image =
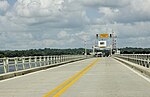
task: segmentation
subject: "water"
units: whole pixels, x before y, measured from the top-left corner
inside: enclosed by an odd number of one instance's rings
[[[4,72],[4,67],[2,66],[0,66],[0,74],[3,74]]]
[[[51,64],[53,63],[54,65],[54,60],[53,62],[51,61],[47,62],[35,62],[37,63],[33,62],[32,64],[32,61],[29,65],[29,63],[25,63],[24,65],[25,69],[30,69],[30,65],[32,69],[33,68],[38,67],[46,65]],[[17,71],[22,70],[23,70],[23,63],[18,63],[15,68],[14,62],[10,62],[9,64],[10,64],[7,68],[7,72],[12,72],[16,71],[16,67],[17,69]],[[0,66],[0,74],[6,73],[4,71],[4,66],[2,63]]]
[[[15,67],[16,66],[12,65],[10,67],[9,65],[8,71],[11,72],[16,71]]]
[[[23,70],[23,64],[18,64],[17,67],[18,70]]]

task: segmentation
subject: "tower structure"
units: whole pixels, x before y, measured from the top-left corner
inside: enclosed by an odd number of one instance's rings
[[[112,50],[116,50],[116,41],[117,43],[116,39],[117,37],[114,31],[112,31],[112,37],[111,35],[112,39]]]

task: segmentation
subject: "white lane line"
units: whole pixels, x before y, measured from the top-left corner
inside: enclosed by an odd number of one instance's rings
[[[119,61],[118,60],[119,63],[123,65],[123,66],[127,68],[136,74],[144,79],[150,83],[150,79],[140,73],[136,71],[130,67],[126,65]]]

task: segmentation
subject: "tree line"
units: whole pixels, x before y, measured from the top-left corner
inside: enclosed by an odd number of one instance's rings
[[[126,47],[124,48],[120,48],[121,54],[150,54],[150,48],[136,48],[130,47]]]
[[[85,49],[83,48],[67,49],[56,49],[47,48],[43,49],[38,49],[22,50],[1,50],[0,53],[0,58],[7,57],[21,57],[25,56],[23,57],[34,56],[43,56],[58,55],[84,55]],[[121,54],[150,54],[150,48],[136,48],[130,47],[127,47],[123,48],[119,48],[121,52]],[[93,51],[91,49],[87,49],[87,54],[89,54]],[[108,51],[102,51],[105,53],[107,53],[108,52],[108,54],[110,53]]]
[[[84,54],[84,50],[86,49],[82,48],[68,49],[54,49],[47,48],[43,49],[37,49],[23,50],[4,50],[2,51],[1,49],[0,54],[0,58],[7,57],[22,57],[25,56],[23,57],[30,56],[42,56],[57,55],[83,55]],[[88,55],[91,51],[90,49],[87,49],[87,50]]]

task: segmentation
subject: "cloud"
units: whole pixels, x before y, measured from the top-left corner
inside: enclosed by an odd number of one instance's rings
[[[141,22],[150,21],[150,17],[149,8],[150,2],[149,0],[145,0],[144,2],[141,0],[131,0],[129,5],[124,7],[125,8],[120,8],[119,10],[119,14],[116,15],[118,16],[114,18],[114,21],[118,22],[127,23]]]
[[[150,22],[140,22],[132,24],[127,24],[119,23],[114,25],[112,24],[107,27],[114,28],[113,30],[116,32],[117,36],[117,46],[120,47],[124,47],[128,46],[133,47],[131,46],[138,47],[149,47],[149,45],[147,45],[149,41],[150,35],[149,31],[150,33],[149,25],[150,27]],[[111,29],[108,31],[111,32]]]
[[[47,25],[48,26],[52,28],[74,28],[81,27],[87,23],[89,21],[85,11],[81,5],[79,4],[81,3],[76,3],[75,1],[61,0],[18,0],[15,4],[13,8],[11,9],[13,10],[12,12],[8,12],[6,15],[7,19],[9,17],[10,22],[12,22],[16,24],[26,25],[31,27],[32,26],[36,26],[36,27],[40,26],[44,27],[44,25],[47,29]]]
[[[9,4],[7,0],[0,0],[0,13],[3,14],[7,11],[10,5]]]
[[[150,1],[148,0],[89,0],[18,0],[9,4],[7,0],[0,0],[0,24],[1,30],[0,28],[1,41],[0,46],[4,49],[25,49],[32,48],[55,47],[61,48],[74,47],[83,47],[84,41],[85,39],[89,43],[88,47],[91,47],[95,41],[95,34],[106,33],[111,33],[113,29],[117,33],[118,37],[118,46],[123,47],[124,45],[128,46],[129,45],[140,46],[139,43],[145,45],[150,41],[146,39],[148,39],[150,35],[149,33],[150,31],[150,16],[149,9]],[[136,44],[136,40],[141,41]],[[123,45],[124,41],[127,43]]]
[[[24,17],[35,17],[46,16],[55,15],[59,13],[60,13],[60,12],[63,7],[63,2],[65,1],[61,0],[18,0],[15,4],[14,8],[17,15]]]
[[[6,1],[8,0],[0,0],[0,9],[6,11],[8,9],[9,5],[10,4]]]
[[[114,8],[119,7],[123,7],[129,4],[130,3],[129,0],[83,0],[80,2],[82,2],[84,6],[89,7],[97,7],[97,8],[101,6],[102,7],[109,7]],[[117,3],[116,4],[116,2],[117,2]]]
[[[150,2],[149,0],[145,0],[144,2],[141,0],[131,0],[133,1],[128,0],[124,1],[125,0],[121,1],[115,1],[119,3],[114,3],[114,5],[112,8],[111,4],[113,3],[110,3],[114,0],[110,0],[112,1],[108,3],[109,2],[106,2],[107,0],[106,1],[105,0],[106,4],[106,5],[101,6],[98,7],[99,9],[100,14],[103,14],[103,17],[100,19],[108,19],[109,21],[113,21],[121,23],[132,23],[137,22],[150,21],[150,20],[149,16],[150,18],[149,8]],[[101,2],[99,5],[100,5],[103,3]],[[108,4],[106,3],[110,4],[111,5],[107,5]],[[119,4],[119,8],[118,6]]]
[[[66,31],[62,31],[58,33],[57,36],[57,37],[61,39],[62,38],[68,38],[70,36]]]
[[[82,3],[86,8],[92,8],[92,9],[94,8],[95,10],[100,9],[98,10],[100,14],[100,19],[98,19],[102,22],[103,21],[107,23],[110,22],[127,23],[141,22],[146,21],[150,21],[150,17],[149,8],[150,2],[149,0],[145,0],[144,2],[141,0],[131,0],[133,1],[129,0],[83,0]]]

